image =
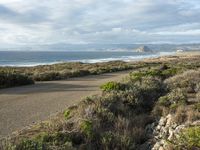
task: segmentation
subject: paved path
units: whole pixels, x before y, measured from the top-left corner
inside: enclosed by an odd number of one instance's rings
[[[101,75],[95,75],[77,78],[74,78],[62,81],[57,81],[39,82],[34,85],[31,85],[20,87],[11,88],[0,90],[0,137],[5,136],[16,130],[20,129],[35,122],[37,122],[48,119],[52,115],[63,110],[67,107],[74,104],[78,103],[81,99],[87,96],[99,93],[99,86],[107,81],[120,80],[128,74],[126,70],[125,72],[110,73]]]

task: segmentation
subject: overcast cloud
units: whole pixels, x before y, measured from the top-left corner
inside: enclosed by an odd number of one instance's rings
[[[183,43],[200,42],[200,0],[0,0],[0,44],[37,44],[66,43],[147,43]]]

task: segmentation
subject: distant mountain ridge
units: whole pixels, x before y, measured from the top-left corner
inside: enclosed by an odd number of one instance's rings
[[[16,45],[4,46],[0,47],[0,51],[23,51],[81,51],[96,50],[105,51],[109,50],[110,51],[118,49],[121,50],[125,49],[128,50],[133,51],[133,49],[138,49],[136,48],[141,47],[145,44],[72,44],[60,43],[56,43],[54,44],[41,44],[35,45],[37,44],[27,45]],[[146,44],[144,45],[155,52],[158,51],[175,51],[178,49],[196,50],[200,50],[200,43],[196,44]]]

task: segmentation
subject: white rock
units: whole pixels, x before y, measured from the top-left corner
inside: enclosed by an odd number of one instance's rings
[[[166,125],[167,127],[171,126],[173,122],[172,121],[172,115],[170,113],[167,117]]]
[[[196,121],[195,121],[190,125],[198,125],[199,127],[200,123],[200,120]]]
[[[168,139],[170,142],[173,138],[174,132],[175,131],[171,129],[173,128],[169,128],[169,134]]]
[[[178,126],[176,123],[173,123],[172,126],[173,130],[174,129]]]
[[[162,117],[161,116],[159,123],[160,126],[165,126],[166,122],[166,118]]]
[[[160,143],[159,142],[155,143],[155,144],[152,149],[153,150],[158,150],[159,147],[161,147]]]
[[[163,150],[165,149],[161,146],[161,148],[160,146],[158,150]]]
[[[161,126],[159,124],[156,128],[157,131],[160,131],[161,130]]]
[[[174,132],[177,133],[181,131],[179,130],[181,130],[186,127],[185,126],[184,124],[182,125],[180,125],[176,127]]]

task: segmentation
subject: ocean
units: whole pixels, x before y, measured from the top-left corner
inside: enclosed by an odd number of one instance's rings
[[[75,52],[69,51],[40,51],[0,51],[0,66],[33,66],[50,64],[66,62],[79,62],[88,63],[105,62],[117,60],[127,61],[131,61],[140,60],[146,58],[150,58],[157,57],[165,55],[170,55],[174,53],[172,52],[166,52],[146,53],[140,53],[129,51],[73,51]]]

